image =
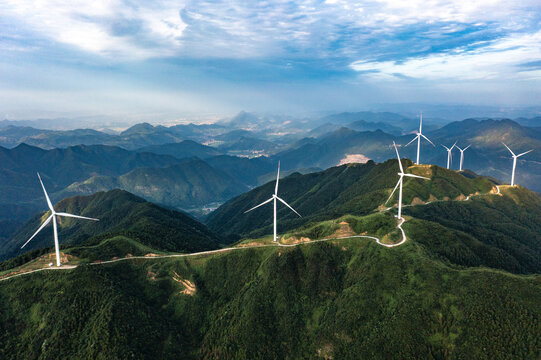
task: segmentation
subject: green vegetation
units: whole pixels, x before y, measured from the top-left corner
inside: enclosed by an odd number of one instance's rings
[[[298,238],[304,237],[313,240],[327,238],[333,235],[340,237],[344,237],[350,235],[360,235],[358,234],[373,236],[380,238],[399,239],[401,233],[397,228],[397,219],[388,212],[381,212],[362,217],[349,215],[333,220],[324,221],[315,224],[311,223],[306,224],[295,230],[284,235],[285,240],[292,236]]]
[[[108,191],[116,188],[128,191],[156,203],[182,209],[187,209],[204,205],[215,202],[222,202],[247,190],[249,188],[221,171],[215,169],[202,160],[196,159],[191,159],[172,166],[156,168],[138,168],[126,174],[117,177],[103,176],[96,176],[79,183],[72,184],[56,196],[63,198],[76,195],[89,195],[99,191]]]
[[[56,205],[55,210],[101,219],[97,222],[67,218],[63,218],[59,228],[59,239],[64,246],[82,245],[91,246],[100,244],[103,240],[118,236],[124,236],[135,240],[143,245],[156,250],[181,252],[185,251],[190,252],[213,249],[219,247],[220,240],[217,236],[196,220],[182,213],[160,207],[122,190],[114,190],[107,192],[100,192],[90,196],[81,196],[65,199]],[[0,245],[0,253],[4,259],[20,254],[20,246],[34,233],[41,223],[43,217],[43,213],[30,220],[11,240]],[[49,225],[26,246],[25,251],[52,246],[52,229]],[[135,251],[116,244],[120,253],[114,253],[112,248],[107,249],[106,254],[116,256],[125,256],[127,251]]]
[[[333,358],[337,359],[382,358],[404,359],[415,358],[537,359],[541,354],[541,331],[539,326],[541,285],[540,276],[517,276],[484,268],[459,270],[433,259],[422,247],[411,241],[396,249],[384,248],[367,239],[350,239],[288,248],[264,248],[244,249],[212,256],[179,259],[137,260],[106,265],[80,266],[76,270],[42,272],[0,283],[0,355],[2,359],[44,358],[112,359],[119,358],[150,359],[162,358],[261,359]],[[179,278],[195,284],[195,293],[187,294]]]
[[[215,149],[211,147],[203,145],[191,140],[186,140],[179,142],[148,146],[137,149],[138,152],[149,152],[157,154],[173,156],[180,159],[186,158],[197,157],[203,159],[215,156],[221,155],[221,153]]]
[[[347,215],[363,216],[373,213],[385,203],[398,178],[398,165],[396,160],[390,160],[378,165],[371,161],[365,164],[352,164],[335,167],[320,172],[303,175],[293,174],[280,181],[280,196],[304,216],[300,219],[288,209],[280,205],[278,209],[279,222],[279,232],[287,231],[307,224],[336,218]],[[272,210],[270,205],[245,214],[246,210],[267,199],[274,190],[274,180],[262,186],[229,201],[208,216],[207,225],[214,231],[236,239],[240,236],[258,237],[272,232]],[[404,185],[404,204],[408,203],[462,197],[478,192],[485,193],[491,190],[494,184],[486,178],[477,176],[469,178],[455,172],[435,166],[415,166],[408,160],[402,160],[407,171],[420,175],[430,177],[431,181],[415,179],[406,179]],[[386,206],[391,206],[397,201],[393,199]]]
[[[217,248],[220,240],[202,224],[180,213],[159,207],[121,190],[68,199],[58,204],[58,210],[103,218],[103,222],[89,223],[68,220],[61,225],[61,238],[67,239],[63,252],[76,257],[77,269],[36,272],[0,282],[0,358],[5,359],[118,359],[330,359],[386,358],[399,359],[539,359],[541,355],[541,303],[541,197],[521,187],[501,187],[502,195],[484,194],[462,202],[463,195],[491,190],[492,182],[468,173],[467,177],[434,166],[412,167],[406,171],[432,176],[433,181],[409,180],[405,183],[405,202],[433,202],[404,208],[407,243],[389,249],[368,238],[350,238],[285,247],[271,246],[246,248],[246,244],[270,244],[270,237],[243,240],[237,249],[213,254],[184,257],[129,259],[104,265],[95,262],[129,254],[134,256]],[[305,216],[296,220],[282,208],[280,226],[291,230],[285,235],[318,239],[332,236],[360,234],[375,236],[387,243],[401,238],[394,212],[381,206],[396,182],[397,161],[389,161],[383,164],[347,165],[308,175],[293,174],[281,182],[280,195]],[[270,233],[271,207],[245,220],[239,216],[247,208],[267,198],[274,188],[273,181],[226,204],[211,220],[221,232],[241,221],[251,234]],[[35,265],[35,258],[46,253],[38,247],[51,245],[51,234],[45,234],[34,251],[0,264],[0,271],[7,272],[10,267]],[[24,229],[31,234],[38,225],[38,217]],[[231,222],[217,222],[231,216]]]
[[[414,239],[426,246],[430,251],[451,263],[467,266],[487,266],[517,273],[541,273],[541,197],[520,186],[503,190],[504,196],[480,196],[466,202],[438,202],[423,206],[412,207],[404,209],[404,213],[416,217],[411,221],[406,223],[405,227]]]

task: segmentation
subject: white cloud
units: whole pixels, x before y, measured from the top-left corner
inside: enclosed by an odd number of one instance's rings
[[[89,52],[112,57],[141,58],[171,54],[179,45],[178,39],[185,27],[179,15],[179,3],[166,0],[132,6],[120,0],[72,0],[68,1],[60,0],[37,0],[33,1],[5,0],[0,3],[0,10],[4,18],[9,18],[20,27],[31,33],[36,37],[44,37]],[[139,34],[132,29],[135,33],[115,34],[113,27],[123,23],[129,23],[140,24]]]
[[[468,26],[486,26],[498,33],[509,34],[530,27],[539,27],[541,4],[538,0],[525,0],[518,2],[503,0],[407,0],[365,0],[361,1],[343,0],[291,0],[233,2],[224,0],[160,0],[156,1],[132,0],[36,0],[32,1],[4,0],[0,2],[0,18],[17,25],[8,30],[13,32],[22,29],[29,37],[43,38],[118,61],[172,56],[183,57],[255,58],[274,57],[321,59],[335,58],[368,60],[393,51],[407,52],[408,49],[396,50],[395,44],[399,44],[412,35],[408,27],[419,26],[427,42],[464,30]],[[438,60],[427,57],[426,63]],[[354,65],[359,68],[362,63]]]
[[[356,61],[350,65],[352,69],[361,72],[366,72],[365,76],[378,79],[387,79],[394,80],[405,77],[429,80],[451,79],[466,80],[505,78],[532,79],[540,77],[538,69],[531,70],[520,66],[525,63],[541,60],[541,31],[533,34],[519,35],[507,37],[473,50],[456,51],[408,59],[399,62],[393,61]]]

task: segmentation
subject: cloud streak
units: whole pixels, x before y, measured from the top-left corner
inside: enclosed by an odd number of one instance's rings
[[[506,0],[409,0],[300,0],[248,1],[208,0],[70,0],[2,0],[0,4],[0,78],[5,92],[12,91],[12,99],[20,98],[26,90],[40,107],[47,107],[35,94],[50,90],[74,103],[78,92],[82,103],[91,94],[127,92],[139,99],[154,91],[157,95],[165,93],[192,94],[198,108],[243,108],[247,102],[253,109],[287,105],[330,108],[358,106],[359,100],[379,102],[400,96],[409,101],[442,98],[449,101],[475,98],[494,99],[505,83],[505,99],[522,100],[523,89],[528,89],[532,100],[541,95],[541,3],[537,0],[510,1]],[[118,106],[129,108],[129,99],[122,98]],[[179,109],[190,105],[179,101]],[[50,105],[60,107],[61,99]],[[110,109],[121,111],[110,102]],[[265,97],[277,100],[266,103]]]
[[[540,73],[537,67],[522,66],[541,59],[541,31],[536,33],[509,37],[490,42],[481,47],[470,50],[459,48],[452,51],[397,61],[355,61],[350,65],[353,70],[364,73],[366,77],[377,79],[394,80],[409,78],[432,80],[452,79],[459,80],[512,79],[530,80],[539,78]]]

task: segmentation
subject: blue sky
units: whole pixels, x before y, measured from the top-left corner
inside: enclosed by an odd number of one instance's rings
[[[361,110],[380,103],[409,103],[473,104],[502,106],[539,105],[541,98],[541,6],[540,0],[502,1],[498,0],[456,1],[426,0],[395,1],[387,0],[361,1],[229,1],[55,0],[3,0],[0,5],[0,114],[10,118],[104,115],[120,119],[177,119],[194,117],[209,118],[230,115],[242,110],[282,113]]]

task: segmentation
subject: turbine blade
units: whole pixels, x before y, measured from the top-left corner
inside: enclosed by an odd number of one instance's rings
[[[276,198],[289,208],[300,217],[302,217],[301,215],[288,204],[282,199],[281,198],[277,196]]]
[[[421,135],[422,131],[422,113],[421,111],[420,118],[420,125],[419,132]]]
[[[95,221],[99,221],[99,219],[87,217],[76,215],[71,214],[62,212],[57,212],[56,215],[65,217],[69,217],[83,219]]]
[[[400,171],[403,173],[404,172],[399,153],[395,142],[393,140],[393,145],[395,149],[397,156],[398,162],[400,169]]]
[[[245,213],[247,213],[259,207],[268,203],[274,199],[274,197],[271,197],[271,198],[250,209],[244,212]]]
[[[385,203],[385,204],[388,203],[388,202],[392,197],[397,189],[400,183],[400,179],[395,186],[388,199]]]
[[[444,145],[440,145],[443,147],[448,151],[451,150],[449,148]]]
[[[528,153],[532,152],[533,150],[534,149],[527,151],[516,156],[519,157]]]
[[[511,149],[504,143],[502,141],[502,143],[509,151],[509,153],[510,151],[512,155],[515,156],[515,155]]]
[[[421,134],[421,136],[425,139],[431,144],[435,147],[434,143],[425,136],[426,135]]]
[[[52,204],[47,193],[41,178],[38,172],[37,174],[39,179],[45,195],[49,209],[54,212],[54,209]]]
[[[454,146],[462,153],[465,149],[462,149],[458,146]]]
[[[469,145],[462,150],[464,151],[470,147],[471,145],[472,144]]]
[[[406,173],[406,174],[403,175],[409,177],[424,179],[429,180],[431,179],[429,178],[413,174]]]
[[[54,215],[52,215],[48,217],[38,229],[22,246],[21,249],[25,247],[42,229],[50,222]]]
[[[416,140],[420,135],[418,133],[410,142],[405,145],[406,146],[407,146]]]
[[[275,188],[275,195],[277,195],[278,191],[279,180],[280,166],[280,162],[279,160],[278,167],[277,176]]]

